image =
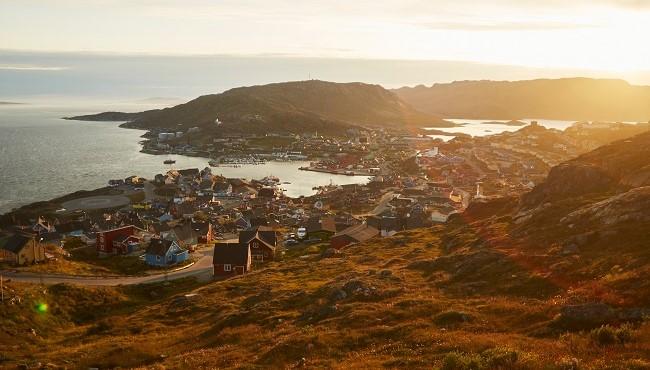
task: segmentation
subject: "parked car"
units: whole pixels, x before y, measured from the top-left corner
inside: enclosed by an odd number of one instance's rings
[[[297,240],[293,239],[287,239],[284,244],[286,245],[284,246],[291,246],[299,244],[299,242]]]
[[[304,227],[300,227],[299,229],[298,227],[297,234],[298,238],[303,239],[306,237],[307,233],[306,228]]]

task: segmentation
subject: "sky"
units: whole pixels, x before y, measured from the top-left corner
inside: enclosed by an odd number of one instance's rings
[[[650,0],[495,0],[491,1],[389,0],[322,1],[306,0],[177,0],[0,0],[0,50],[12,51],[98,53],[132,55],[209,55],[419,61],[455,61],[522,68],[577,71],[581,74],[621,77],[641,84],[650,80]],[[9,63],[0,57],[0,70],[55,70],[66,66]]]

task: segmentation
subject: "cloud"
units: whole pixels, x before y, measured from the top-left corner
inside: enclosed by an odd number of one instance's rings
[[[68,67],[49,66],[29,65],[0,65],[0,70],[19,71],[61,71],[69,69]]]
[[[596,2],[608,5],[618,7],[637,9],[650,9],[650,0],[600,0]]]
[[[601,26],[593,24],[584,24],[557,22],[517,22],[497,21],[495,22],[440,22],[418,23],[418,25],[428,29],[437,30],[481,31],[539,31],[577,29],[596,28]]]

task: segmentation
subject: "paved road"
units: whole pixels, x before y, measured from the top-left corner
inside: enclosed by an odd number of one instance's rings
[[[155,189],[156,189],[155,185],[150,181],[146,181],[143,186],[145,195],[145,201],[154,201],[157,197],[155,193]]]
[[[203,256],[191,266],[185,269],[174,272],[150,275],[148,276],[124,277],[97,277],[73,276],[19,272],[0,272],[5,280],[9,279],[16,282],[53,284],[64,283],[91,286],[109,286],[142,284],[172,280],[193,276],[212,276],[212,249],[200,251]]]
[[[395,193],[393,191],[389,191],[383,195],[378,203],[378,204],[373,210],[370,215],[378,215],[385,211],[387,208],[390,201],[395,197]]]

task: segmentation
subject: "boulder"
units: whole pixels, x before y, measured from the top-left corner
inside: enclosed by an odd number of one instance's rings
[[[391,270],[386,269],[381,271],[380,271],[379,275],[382,277],[389,277],[393,274]]]
[[[338,290],[334,290],[329,296],[329,300],[334,302],[338,301],[343,300],[348,297],[348,295],[345,291],[341,289],[336,289]]]
[[[337,250],[333,248],[329,248],[322,252],[321,257],[324,258],[329,258],[336,257],[340,256],[340,252]]]
[[[563,306],[560,310],[560,312],[554,319],[551,326],[559,329],[570,330],[589,330],[607,324],[616,320],[617,316],[615,310],[607,304],[601,303],[587,303],[585,304]]]

